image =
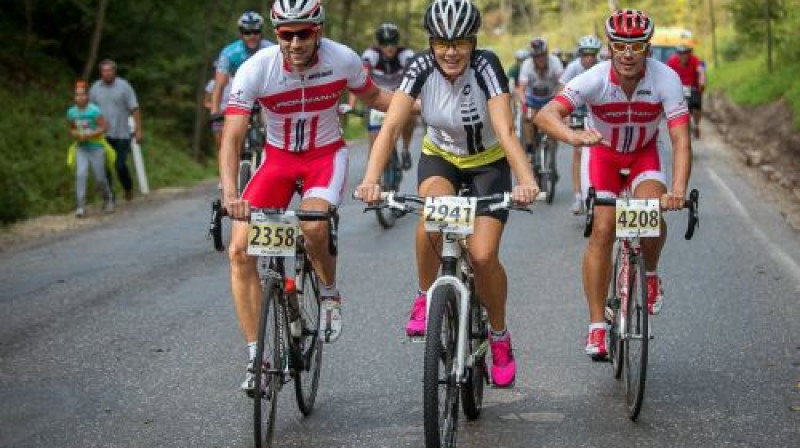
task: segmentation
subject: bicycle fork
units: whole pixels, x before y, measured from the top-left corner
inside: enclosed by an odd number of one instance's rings
[[[445,274],[437,278],[428,290],[428,297],[433,297],[433,293],[437,288],[447,285],[452,286],[457,296],[458,330],[456,348],[453,365],[453,372],[457,384],[461,385],[466,379],[466,368],[471,366],[476,354],[471,354],[467,357],[468,338],[471,331],[468,327],[469,315],[470,293],[467,286],[456,276],[461,249],[457,235],[445,234],[443,238],[442,259],[442,272]],[[427,330],[427,317],[430,311],[431,300],[426,300],[426,328]],[[426,329],[426,337],[429,334]]]

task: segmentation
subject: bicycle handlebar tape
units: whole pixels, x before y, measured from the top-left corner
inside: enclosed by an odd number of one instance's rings
[[[699,226],[699,191],[696,189],[694,189],[690,192],[688,204],[689,208],[688,224],[687,229],[685,236],[685,240],[691,240],[694,234],[695,228]]]
[[[585,201],[586,211],[586,221],[584,231],[584,237],[586,238],[590,237],[592,233],[593,221],[594,204],[596,196],[596,191],[594,187],[590,187],[588,191],[587,197]]]
[[[215,250],[221,252],[225,250],[225,248],[222,239],[222,226],[221,224],[223,212],[221,202],[219,199],[212,202],[212,214],[209,232],[212,237]]]

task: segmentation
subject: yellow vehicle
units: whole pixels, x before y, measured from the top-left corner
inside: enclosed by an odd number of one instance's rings
[[[675,53],[679,45],[688,45],[694,47],[695,45],[691,30],[675,27],[656,27],[655,33],[651,41],[651,56],[659,61],[664,62],[673,54]]]

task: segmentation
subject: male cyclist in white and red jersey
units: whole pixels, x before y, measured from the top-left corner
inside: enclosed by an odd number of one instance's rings
[[[348,151],[342,138],[337,112],[339,100],[345,90],[349,90],[371,107],[386,111],[391,99],[390,93],[375,86],[364,70],[360,57],[347,46],[323,38],[324,11],[320,0],[275,0],[270,17],[280,44],[255,54],[241,66],[234,80],[227,108],[221,146],[220,167],[225,207],[234,220],[230,246],[231,280],[235,307],[248,345],[250,358],[243,389],[249,392],[253,387],[253,364],[261,291],[255,258],[247,255],[248,216],[251,208],[284,208],[289,205],[298,180],[303,182],[301,209],[324,211],[341,203],[347,174]],[[327,222],[300,222],[301,230],[305,237],[306,249],[319,276],[326,342],[334,342],[341,333],[341,299],[335,283],[336,259],[328,251]],[[267,129],[265,159],[239,198],[236,186],[239,150],[247,129],[250,111],[256,101],[261,105]]]
[[[636,198],[660,198],[662,208],[670,210],[683,208],[691,167],[691,150],[688,130],[689,114],[679,78],[669,67],[647,56],[654,25],[648,15],[636,10],[620,10],[613,13],[605,23],[612,60],[599,63],[568,83],[562,92],[537,115],[536,124],[551,136],[574,145],[589,146],[582,154],[584,192],[594,186],[599,197],[616,197],[625,188],[619,174],[621,168],[630,168],[629,183]],[[598,207],[595,212],[594,228],[583,259],[584,287],[589,306],[590,324],[585,352],[596,360],[607,357],[606,329],[604,307],[611,274],[611,255],[615,232],[614,209]],[[656,270],[667,233],[664,221],[660,237],[643,239],[642,243],[647,274],[648,308],[651,315],[659,312],[663,302],[663,291]],[[672,189],[668,192],[657,146],[658,128],[663,118],[667,121],[673,149]],[[592,128],[582,131],[572,130],[564,124],[563,118],[584,104],[589,106]]]

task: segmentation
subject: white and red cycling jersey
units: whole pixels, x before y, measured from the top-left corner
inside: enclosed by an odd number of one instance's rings
[[[619,83],[610,61],[601,62],[569,81],[563,90],[555,99],[572,113],[576,108],[586,105],[589,110],[589,126],[599,131],[603,138],[602,143],[582,152],[582,189],[585,196],[590,186],[595,188],[599,197],[616,197],[627,186],[622,184],[619,172],[622,167],[630,170],[628,181],[634,191],[642,181],[651,180],[666,184],[657,145],[658,130],[661,121],[666,118],[669,128],[688,123],[690,117],[679,77],[666,65],[648,57],[644,71],[631,99],[626,96]]]
[[[610,61],[600,62],[567,83],[564,89],[555,99],[566,107],[570,113],[582,105],[587,105],[589,109],[590,126],[602,134],[605,145],[621,153],[628,153],[645,149],[656,142],[659,125],[665,117],[670,128],[682,124],[688,123],[689,114],[679,77],[667,65],[647,57],[643,76],[636,87],[633,97],[629,99],[623,91],[617,80]]]
[[[347,90],[359,93],[372,87],[372,82],[365,72],[361,58],[350,48],[328,39],[323,39],[317,53],[315,63],[302,74],[293,71],[285,61],[278,45],[261,50],[249,59],[239,68],[231,89],[226,115],[250,114],[254,102],[258,101],[262,107],[266,124],[267,146],[293,152],[300,152],[346,145],[342,138],[337,108],[341,96]]]
[[[365,71],[360,57],[347,46],[323,38],[311,67],[301,73],[295,72],[285,61],[278,45],[261,50],[246,61],[238,70],[231,89],[225,115],[249,115],[256,100],[261,105],[267,138],[264,161],[253,176],[241,196],[255,207],[271,207],[282,208],[288,206],[295,189],[296,181],[303,180],[303,198],[317,197],[337,206],[341,202],[348,168],[347,151],[342,135],[337,106],[344,91],[349,90],[357,94],[373,88],[374,84]]]

